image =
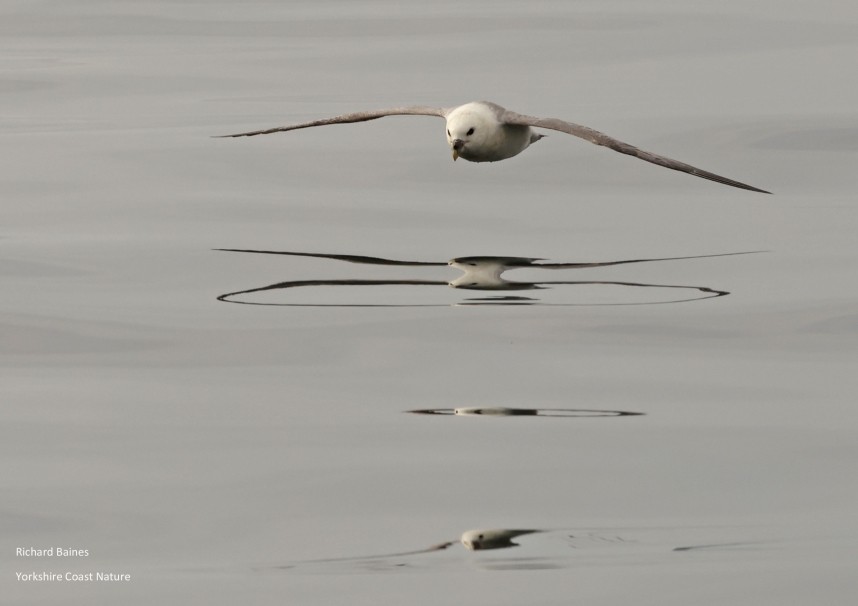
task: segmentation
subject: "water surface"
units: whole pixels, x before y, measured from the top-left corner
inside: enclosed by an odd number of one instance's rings
[[[0,600],[10,604],[297,603],[445,604],[845,604],[855,600],[857,434],[855,405],[858,322],[855,143],[857,98],[858,8],[846,0],[783,6],[760,0],[742,3],[438,2],[412,6],[389,2],[46,2],[7,2],[0,10],[0,209],[0,273],[4,281],[0,336],[2,487]],[[520,112],[574,120],[648,149],[771,189],[773,197],[744,192],[655,167],[555,132],[520,156],[494,166],[453,162],[437,119],[397,118],[242,140],[211,139],[213,135],[398,104],[452,105],[485,98]],[[731,295],[667,305],[457,305],[463,296],[578,297],[575,287],[480,293],[448,288],[451,257],[502,256],[580,262],[704,255],[760,250],[765,254],[570,270],[514,269],[507,277],[696,286]],[[424,307],[394,285],[375,285],[365,298],[397,307],[234,306],[216,300],[221,294],[290,280],[437,280],[438,306]],[[432,417],[403,410],[559,409],[645,412],[624,418]],[[508,549],[470,551],[461,546],[385,559],[449,541],[472,529],[539,529]],[[215,248],[333,253],[444,263],[436,267],[353,266],[322,258],[214,252]],[[131,582],[23,582],[14,572],[127,572]],[[15,549],[50,547],[88,550],[85,558],[23,558]],[[636,287],[594,288],[591,299],[666,294]],[[307,290],[307,303],[329,302],[330,294]],[[347,288],[335,297],[349,303],[356,291]]]

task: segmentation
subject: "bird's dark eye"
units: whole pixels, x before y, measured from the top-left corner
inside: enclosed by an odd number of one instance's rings
[[[467,132],[466,134],[469,136],[474,134],[474,130],[475,130],[472,126]]]

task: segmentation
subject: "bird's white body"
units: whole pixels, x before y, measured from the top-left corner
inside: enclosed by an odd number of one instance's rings
[[[539,139],[543,135],[536,135],[529,126],[521,125],[504,124],[499,121],[496,107],[485,102],[471,102],[453,109],[446,117],[447,126],[446,135],[455,160],[458,157],[474,162],[494,162],[512,157],[522,152],[533,142]]]

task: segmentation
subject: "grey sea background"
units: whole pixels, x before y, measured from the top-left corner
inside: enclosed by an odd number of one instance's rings
[[[858,4],[844,0],[491,2],[5,0],[0,5],[0,277],[3,285],[0,324],[0,604],[467,604],[715,605],[853,604],[858,593],[858,409],[858,209]],[[741,191],[651,165],[553,132],[520,156],[497,164],[453,163],[439,118],[403,117],[244,139],[211,136],[408,103],[451,106],[482,98],[520,112],[577,121],[642,147],[775,192],[772,196]],[[216,300],[222,294],[290,280],[379,279],[453,280],[454,268],[365,266],[330,259],[224,252],[219,247],[441,261],[468,255],[522,256],[576,262],[764,251],[756,254],[573,270],[514,270],[508,277],[706,286],[731,295],[675,304],[676,292],[620,286],[560,286],[524,296],[565,305],[462,305],[483,294],[440,286],[323,286],[245,295],[243,302],[306,303],[302,306],[232,304]],[[575,418],[415,415],[406,410],[467,407],[633,410],[640,416]],[[472,552],[457,544],[444,550],[406,555],[480,528],[540,529],[513,548]],[[128,582],[20,582],[15,572],[130,573]],[[87,549],[87,557],[21,557],[16,548]]]

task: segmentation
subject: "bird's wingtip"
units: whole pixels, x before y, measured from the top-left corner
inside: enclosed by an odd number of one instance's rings
[[[761,193],[771,195],[773,195],[773,192],[759,188],[749,186],[748,189],[757,193]]]

